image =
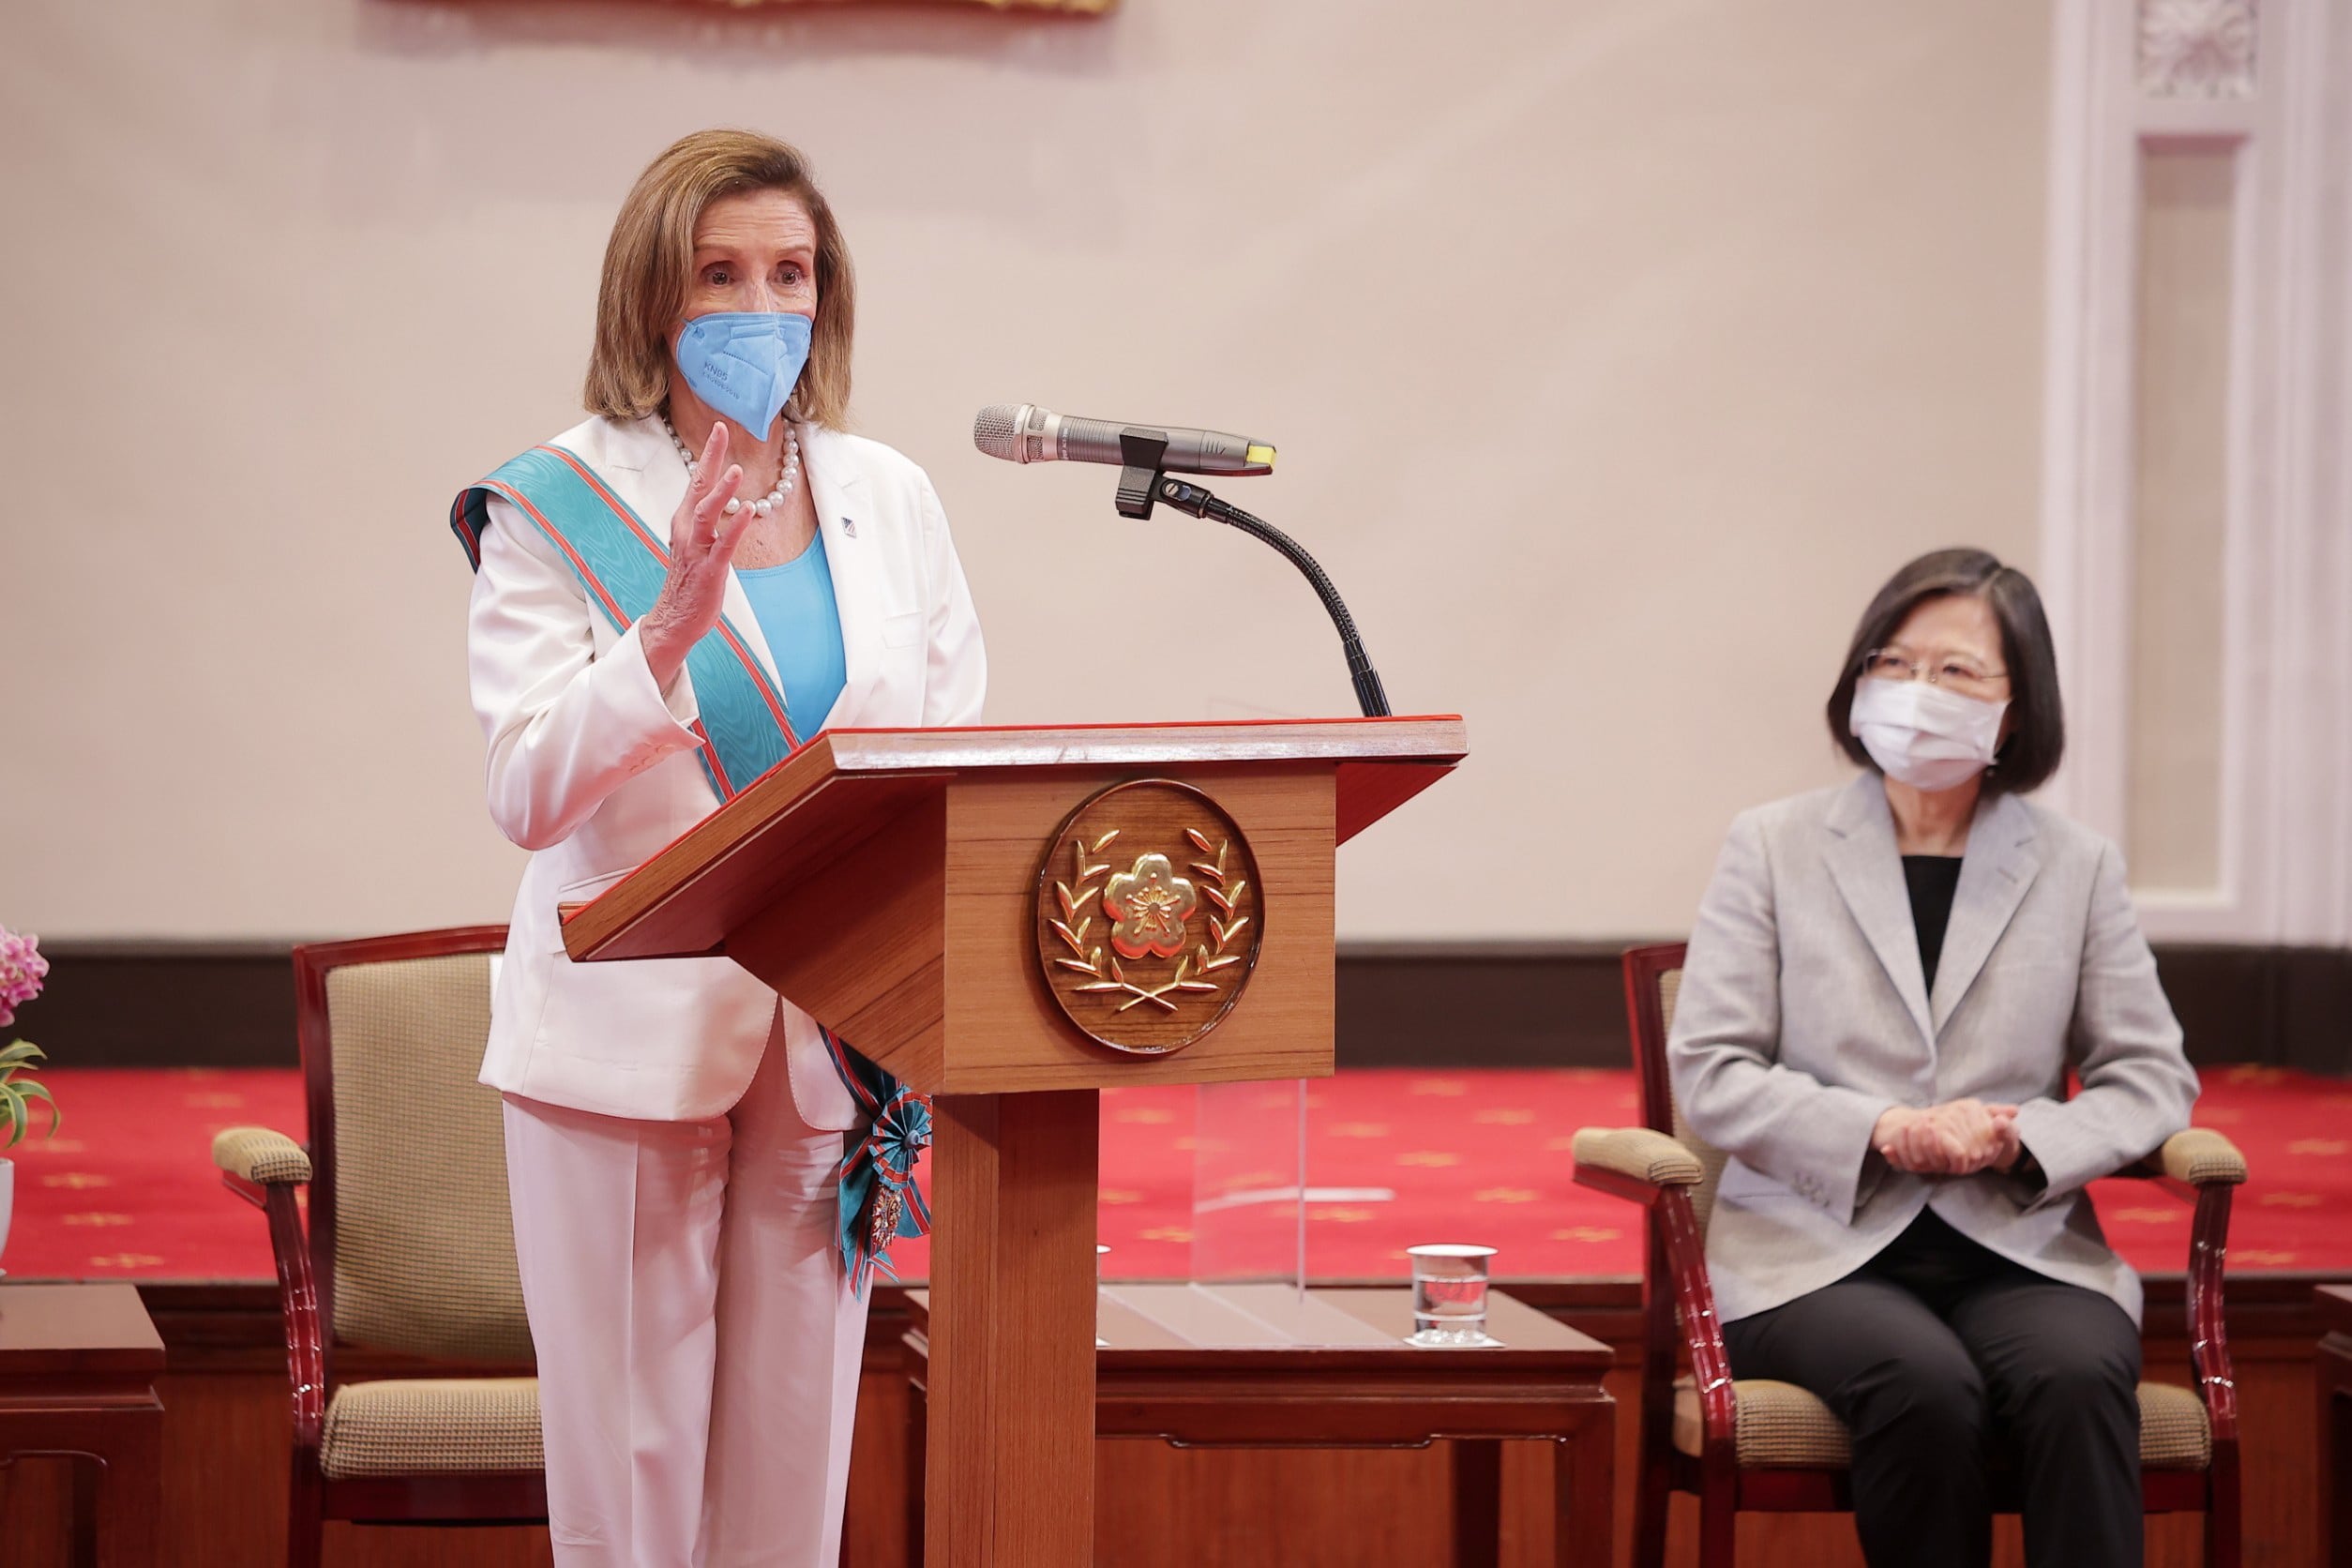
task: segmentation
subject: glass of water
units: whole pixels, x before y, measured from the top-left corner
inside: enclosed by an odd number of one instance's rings
[[[1497,1250],[1489,1246],[1461,1244],[1430,1244],[1407,1248],[1412,1270],[1414,1331],[1408,1342],[1417,1346],[1439,1348],[1485,1347],[1500,1344],[1485,1334],[1489,1261]]]

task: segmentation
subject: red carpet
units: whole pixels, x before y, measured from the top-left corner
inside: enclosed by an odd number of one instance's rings
[[[1478,1241],[1500,1247],[1499,1276],[1634,1274],[1638,1269],[1636,1210],[1573,1184],[1566,1147],[1576,1126],[1630,1123],[1635,1091],[1626,1071],[1559,1070],[1517,1072],[1355,1071],[1311,1086],[1309,1182],[1314,1189],[1359,1189],[1310,1204],[1308,1271],[1321,1278],[1401,1277],[1403,1246],[1426,1240]],[[222,1125],[257,1123],[305,1136],[298,1075],[289,1070],[58,1071],[44,1074],[68,1114],[54,1141],[32,1136],[16,1149],[15,1214],[0,1262],[12,1278],[258,1279],[273,1274],[261,1215],[223,1191],[208,1158],[210,1137]],[[2194,1119],[2226,1132],[2246,1153],[2254,1173],[2234,1212],[2231,1272],[2352,1270],[2352,1084],[2251,1066],[2211,1074]],[[1101,1236],[1112,1248],[1104,1271],[1114,1277],[1182,1277],[1191,1263],[1194,1091],[1136,1088],[1104,1094]],[[2095,1191],[2103,1225],[2122,1254],[2142,1270],[2177,1271],[2185,1265],[2188,1206],[2146,1183],[2104,1182]],[[927,1269],[924,1245],[900,1244],[901,1274],[919,1278]],[[1272,1172],[1240,1172],[1252,1184],[1273,1184]]]

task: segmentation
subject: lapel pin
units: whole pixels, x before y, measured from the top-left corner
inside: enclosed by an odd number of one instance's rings
[[[844,517],[841,520],[843,531],[846,536],[852,538],[856,537],[857,532],[855,521],[853,518]]]

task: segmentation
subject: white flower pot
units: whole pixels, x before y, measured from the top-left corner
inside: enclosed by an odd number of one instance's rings
[[[0,1157],[0,1256],[4,1256],[12,1209],[13,1186],[13,1162]]]

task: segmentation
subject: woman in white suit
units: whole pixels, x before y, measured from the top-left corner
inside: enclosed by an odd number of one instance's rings
[[[2147,1154],[2185,1125],[2197,1088],[2110,843],[2021,797],[2050,776],[2064,746],[2055,655],[2039,597],[2027,577],[1979,550],[1922,556],[1894,575],[1862,616],[1827,708],[1832,735],[1865,773],[1855,783],[1750,810],[1734,823],[1689,943],[1668,1054],[1676,1095],[1693,1130],[1729,1154],[1708,1232],[1708,1263],[1733,1376],[1790,1381],[1817,1395],[1849,1428],[1857,1530],[1871,1564],[1981,1568],[1990,1555],[1989,1463],[2004,1452],[2018,1470],[2028,1562],[2039,1568],[2140,1562],[2138,1280],[2106,1245],[2083,1186]]]
[[[593,897],[705,816],[821,727],[970,724],[979,717],[986,671],[980,629],[939,501],[924,473],[893,449],[844,433],[855,298],[848,252],[831,211],[794,149],[751,132],[709,131],[684,138],[649,165],[623,204],[606,252],[585,400],[594,416],[462,492],[452,520],[477,565],[468,629],[472,696],[489,742],[488,803],[502,831],[532,852],[515,905],[482,1078],[504,1092],[510,1188],[520,1274],[538,1358],[552,1542],[563,1568],[830,1568],[837,1561],[871,1243],[868,1214],[840,1194],[890,1202],[880,1230],[912,1234],[920,1206],[903,1189],[925,1109],[728,959],[572,964],[563,951],[557,906]]]

